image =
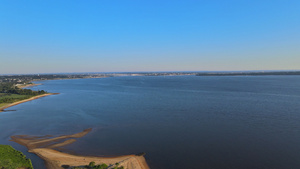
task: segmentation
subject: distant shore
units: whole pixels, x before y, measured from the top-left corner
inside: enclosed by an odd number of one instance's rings
[[[41,98],[42,97],[48,96],[51,95],[56,95],[60,93],[47,93],[45,94],[44,94],[32,97],[31,98],[19,101],[13,103],[0,107],[0,112],[2,112],[6,109],[13,106],[26,102]]]
[[[283,71],[271,72],[268,71],[264,72],[207,72],[197,73],[196,76],[267,76],[284,75],[300,75],[300,71]]]
[[[31,87],[41,85],[43,84],[38,83],[40,84],[31,83],[33,84],[30,84],[20,85],[16,87],[23,88]]]

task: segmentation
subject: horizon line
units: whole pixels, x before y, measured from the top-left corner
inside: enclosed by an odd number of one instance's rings
[[[117,74],[117,73],[121,74],[125,74],[144,73],[188,73],[213,72],[262,72],[266,71],[267,72],[291,72],[300,71],[300,69],[293,69],[291,70],[288,69],[284,70],[213,70],[187,71],[129,71],[111,72],[65,72],[47,73],[12,73],[0,74],[1,76],[6,75],[26,75],[45,74],[49,74],[47,75],[56,74],[97,74]]]

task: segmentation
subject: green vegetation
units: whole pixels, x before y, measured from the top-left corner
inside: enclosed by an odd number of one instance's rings
[[[103,163],[104,164],[96,165],[95,162],[90,162],[89,165],[83,167],[77,166],[71,168],[74,169],[107,169],[109,166]],[[112,169],[124,169],[124,168],[123,166],[119,167],[119,163],[116,163],[114,168]],[[69,166],[63,166],[61,167],[68,168],[69,168]]]
[[[5,94],[12,94],[27,95],[35,96],[37,95],[44,94],[47,93],[43,90],[39,91],[33,91],[30,89],[21,89],[17,87],[14,83],[1,83],[0,86],[0,93]]]
[[[10,94],[6,94],[8,95],[0,96],[0,103],[11,103],[22,100],[27,99],[31,97],[30,95],[26,95]]]
[[[16,169],[20,168],[33,169],[33,167],[30,159],[26,158],[26,156],[21,152],[16,150],[12,147],[8,145],[0,145],[0,169]]]
[[[43,94],[47,93],[43,90],[39,91],[33,91],[29,89],[21,89],[17,87],[16,87],[14,83],[1,83],[0,86],[0,106],[3,106],[8,103],[12,103],[18,101],[30,98],[31,97]]]
[[[0,83],[6,83],[10,82],[11,83],[24,85],[25,84],[30,84],[31,81],[50,80],[59,79],[64,79],[91,78],[108,77],[113,75],[111,73],[110,75],[105,73],[101,74],[98,73],[94,74],[86,73],[88,74],[84,74],[80,73],[82,74],[37,74],[19,75],[0,75]]]

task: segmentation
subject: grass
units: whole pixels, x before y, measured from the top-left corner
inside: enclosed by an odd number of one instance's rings
[[[3,169],[18,169],[20,168],[33,169],[33,167],[30,159],[26,158],[26,156],[21,152],[16,150],[12,147],[9,145],[0,145],[0,168]]]
[[[19,101],[33,97],[33,95],[28,95],[12,94],[0,93],[0,107],[7,105],[7,104]]]
[[[11,103],[0,103],[0,108],[5,106]]]
[[[4,99],[8,98],[8,99],[12,98],[10,99],[20,99],[21,100],[26,99],[32,97],[31,95],[24,95],[14,94],[10,94],[0,93],[0,99]]]

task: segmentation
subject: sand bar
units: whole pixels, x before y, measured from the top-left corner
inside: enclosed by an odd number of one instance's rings
[[[81,132],[69,135],[65,135],[54,137],[51,135],[41,136],[39,137],[35,136],[23,135],[19,135],[11,136],[11,140],[20,144],[27,147],[29,150],[37,148],[42,148],[61,147],[58,145],[66,145],[66,141],[68,141],[69,144],[74,142],[75,141],[70,141],[66,140],[69,139],[73,140],[75,138],[80,138],[91,132],[92,129],[90,128],[88,129],[86,129]]]
[[[84,166],[88,164],[93,161],[98,165],[103,163],[107,164],[110,168],[114,168],[116,163],[119,163],[119,166],[123,166],[124,168],[131,169],[150,169],[144,157],[135,155],[128,155],[113,157],[101,157],[83,156],[79,156],[65,153],[52,149],[67,145],[72,143],[76,141],[76,139],[80,138],[91,132],[91,128],[83,130],[82,132],[73,134],[54,137],[50,135],[42,136],[37,136],[19,135],[11,136],[11,140],[20,144],[28,148],[29,152],[37,154],[41,158],[45,161],[46,167],[49,169],[63,169],[62,165],[63,166],[67,166],[67,165],[71,167],[76,166]]]
[[[63,164],[64,165],[75,166],[83,166],[87,165],[91,162],[93,161],[98,165],[104,163],[110,166],[109,167],[109,168],[113,168],[115,167],[114,163],[119,163],[119,166],[122,166],[127,169],[149,169],[149,168],[143,156],[129,155],[122,156],[116,157],[98,157],[82,156],[78,156],[60,152],[52,149],[44,148],[36,148],[28,151],[36,154],[45,161],[47,169],[62,169]]]

